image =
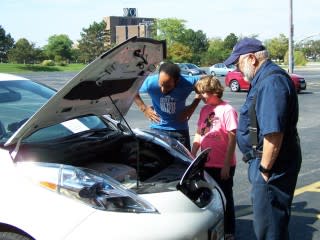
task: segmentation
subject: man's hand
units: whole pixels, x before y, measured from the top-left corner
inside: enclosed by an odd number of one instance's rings
[[[159,123],[160,121],[160,116],[154,111],[153,107],[147,106],[141,98],[139,94],[137,94],[134,99],[135,102],[139,108],[149,120],[155,122]]]
[[[269,177],[269,173],[262,173],[261,171],[261,174],[262,176],[266,183],[268,181]]]
[[[147,105],[144,111],[144,115],[151,121],[159,123],[161,119],[160,117],[152,107],[148,106]]]

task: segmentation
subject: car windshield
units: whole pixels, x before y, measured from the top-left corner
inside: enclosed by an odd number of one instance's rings
[[[198,67],[196,65],[192,64],[186,64],[189,69],[198,69]]]
[[[0,143],[3,144],[42,106],[56,93],[56,91],[48,87],[29,80],[14,80],[12,81],[0,81]],[[77,119],[74,119],[39,130],[24,140],[30,142],[48,140],[63,137],[82,132],[94,129],[102,129],[106,127],[103,121],[99,118],[95,116],[84,116]]]

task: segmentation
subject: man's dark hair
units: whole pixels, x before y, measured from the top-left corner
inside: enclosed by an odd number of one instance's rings
[[[159,73],[162,72],[164,72],[173,78],[173,79],[178,80],[180,77],[180,67],[176,64],[168,62],[164,62],[166,63],[161,64],[159,71]]]

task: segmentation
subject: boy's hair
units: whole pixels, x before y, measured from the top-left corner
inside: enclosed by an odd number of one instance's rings
[[[179,66],[176,64],[169,62],[165,62],[161,64],[159,69],[159,73],[162,72],[164,72],[173,78],[173,79],[178,80],[180,77],[180,71],[181,71]]]
[[[195,85],[195,89],[196,93],[201,94],[206,93],[217,94],[218,97],[222,99],[224,88],[218,79],[212,75],[208,75],[200,78]]]

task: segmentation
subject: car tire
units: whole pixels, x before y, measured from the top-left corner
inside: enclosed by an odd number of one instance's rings
[[[33,239],[26,236],[19,234],[11,232],[0,232],[0,240],[31,240]]]
[[[216,73],[213,71],[211,71],[211,75],[216,76]]]
[[[240,85],[238,81],[236,80],[231,80],[230,84],[229,85],[230,88],[232,92],[239,92],[240,90]]]

